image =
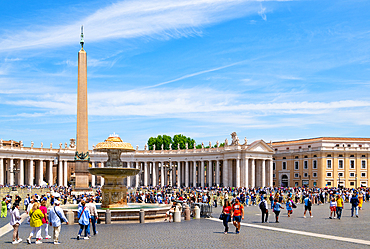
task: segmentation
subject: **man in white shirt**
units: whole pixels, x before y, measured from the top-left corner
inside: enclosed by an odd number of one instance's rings
[[[59,236],[62,222],[66,222],[67,226],[68,225],[68,221],[64,214],[63,210],[59,207],[60,203],[59,199],[58,201],[57,199],[54,204],[56,205],[54,207],[50,209],[49,219],[50,223],[49,223],[53,228],[53,234],[54,244],[60,244],[59,240]]]
[[[90,198],[89,197],[88,202],[86,205],[86,209],[87,207],[89,211],[91,216],[91,222],[93,230],[93,234],[95,235],[99,233],[98,232],[96,229],[96,222],[98,218],[98,215],[96,207],[94,203],[93,202],[92,198]],[[90,222],[87,229],[88,237],[90,237]]]

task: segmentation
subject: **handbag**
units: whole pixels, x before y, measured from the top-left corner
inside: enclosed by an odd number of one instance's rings
[[[221,213],[219,217],[220,220],[224,220],[224,216],[225,217],[223,213]]]

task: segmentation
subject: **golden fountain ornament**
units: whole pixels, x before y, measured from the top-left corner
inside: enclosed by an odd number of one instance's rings
[[[102,168],[90,168],[88,169],[91,174],[100,176],[104,177],[105,181],[104,185],[102,188],[102,208],[108,208],[121,207],[127,205],[127,187],[123,183],[123,179],[128,176],[132,176],[137,175],[140,171],[139,169],[129,168],[124,168],[123,163],[120,158],[122,152],[131,152],[135,150],[130,143],[125,143],[118,135],[114,133],[107,138],[104,142],[98,143],[94,149],[94,151],[107,152],[108,156],[106,167]]]

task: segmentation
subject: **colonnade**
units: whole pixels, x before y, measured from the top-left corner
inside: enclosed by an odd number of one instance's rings
[[[53,185],[56,183],[60,186],[67,186],[68,178],[68,160],[59,160],[58,164],[54,165],[54,159],[39,159],[9,158],[0,158],[0,185],[32,185],[41,186],[45,182],[49,185]]]

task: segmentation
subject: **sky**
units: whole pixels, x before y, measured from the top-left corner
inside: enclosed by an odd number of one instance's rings
[[[51,142],[55,147],[76,137],[77,56],[80,49],[80,26],[84,24],[85,46],[88,63],[89,148],[116,132],[125,141],[142,149],[149,138],[162,134],[170,135],[181,134],[195,139],[198,144],[226,140],[234,130],[242,142],[245,136],[250,142],[261,139],[267,142],[326,136],[341,137],[370,137],[370,32],[370,1],[289,1],[209,0],[170,1],[164,0],[113,1],[0,1],[0,139],[22,141],[26,147],[33,141],[38,148],[42,142],[46,148]]]

